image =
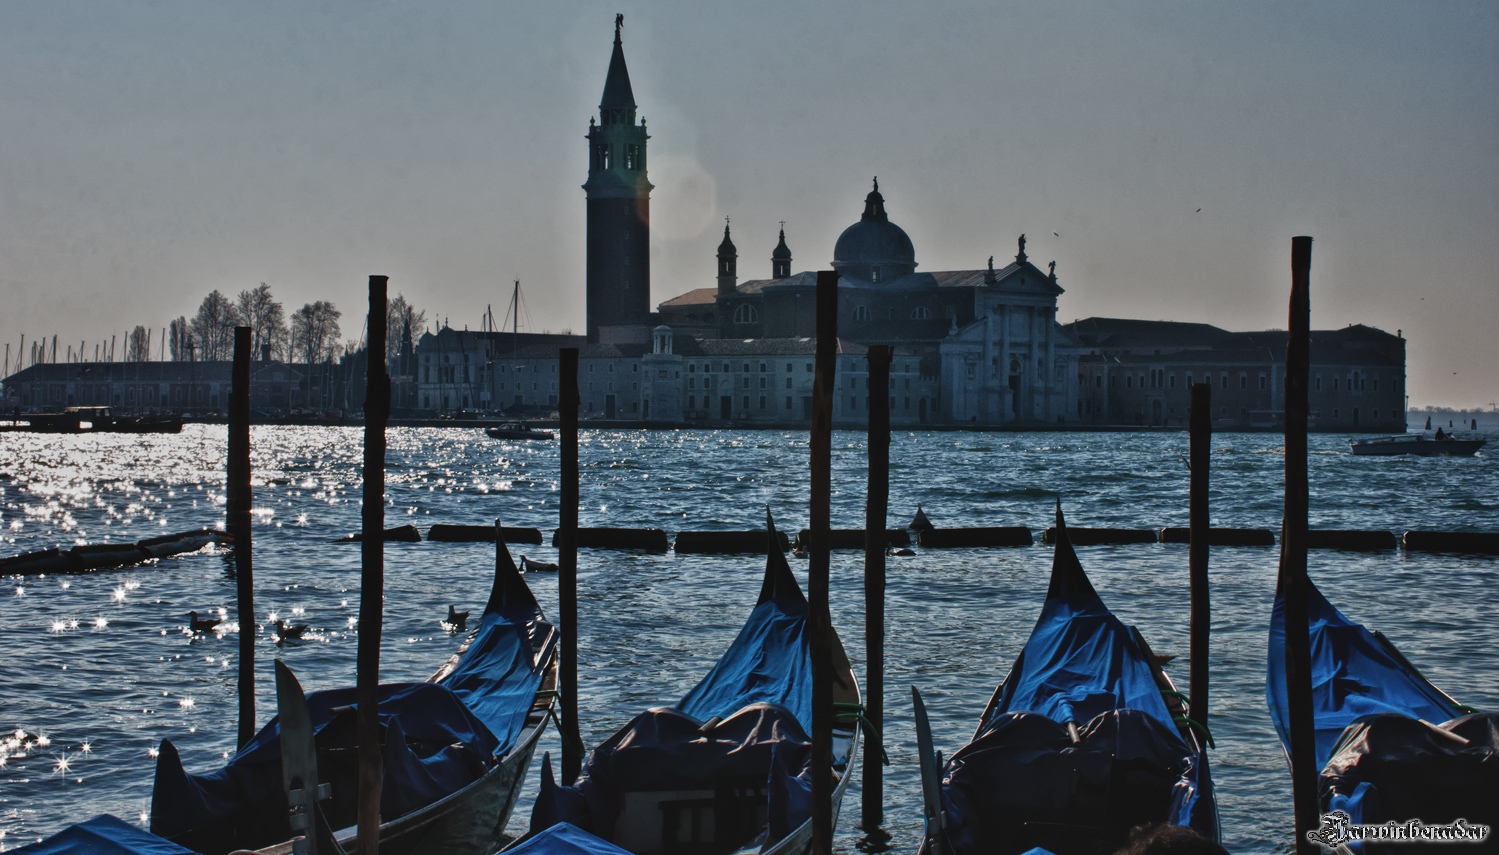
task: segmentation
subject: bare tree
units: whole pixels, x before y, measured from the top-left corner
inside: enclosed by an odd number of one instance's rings
[[[142,325],[137,325],[129,334],[126,344],[125,362],[146,362],[149,358],[150,332]]]
[[[232,358],[233,329],[240,321],[238,310],[222,293],[215,289],[204,300],[191,323],[191,332],[196,339],[197,359],[204,361],[224,361]]]
[[[189,325],[185,316],[181,316],[170,322],[168,344],[172,361],[186,361],[190,358],[187,344],[190,333]]]
[[[262,282],[257,288],[240,292],[235,305],[241,322],[252,328],[252,358],[259,359],[264,346],[270,346],[272,359],[284,356],[288,335],[283,305],[272,297],[268,284]]]
[[[291,350],[294,358],[309,364],[320,362],[331,358],[338,347],[341,331],[338,323],[341,313],[331,302],[317,301],[306,305],[292,314],[291,322]]]
[[[392,373],[399,374],[409,373],[410,365],[399,365],[403,357],[409,362],[414,345],[413,335],[425,324],[425,312],[418,310],[407,301],[403,294],[399,294],[389,302],[387,315],[386,362]]]

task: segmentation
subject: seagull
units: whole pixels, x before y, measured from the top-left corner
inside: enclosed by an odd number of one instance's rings
[[[445,622],[451,630],[460,631],[466,629],[466,622],[469,615],[469,611],[457,612],[454,605],[450,604],[448,611],[448,616]]]
[[[213,618],[199,619],[196,611],[189,611],[190,622],[189,627],[191,632],[196,633],[202,633],[211,631],[221,623],[223,619]]]
[[[1203,209],[1199,208],[1195,210],[1197,211],[1195,212],[1199,212]]]
[[[542,562],[527,558],[524,554],[521,559],[522,570],[526,572],[559,572],[560,568],[558,564]]]
[[[308,624],[288,624],[284,619],[277,619],[274,628],[274,633],[277,644],[289,640],[297,640],[302,638],[303,634],[308,628]]]
[[[1054,236],[1059,236],[1059,233],[1055,232],[1054,231]]]

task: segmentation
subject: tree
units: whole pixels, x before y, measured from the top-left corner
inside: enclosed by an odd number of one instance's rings
[[[172,361],[186,361],[190,359],[188,344],[190,329],[187,319],[183,315],[169,323],[168,344]]]
[[[222,293],[215,289],[204,300],[191,323],[191,332],[196,340],[196,359],[203,361],[226,361],[232,358],[233,338],[233,329],[240,321],[238,310]]]
[[[148,361],[150,348],[150,332],[142,325],[137,325],[129,335],[126,345],[125,361],[132,362],[143,362]]]
[[[294,358],[306,363],[311,364],[330,359],[338,346],[341,333],[338,321],[342,313],[329,301],[318,301],[305,305],[292,315],[290,347]]]
[[[263,282],[257,288],[240,292],[235,306],[242,323],[252,329],[252,359],[260,359],[264,346],[269,346],[272,359],[283,356],[287,345],[288,334],[283,306],[271,296],[269,285]]]
[[[394,375],[402,375],[411,373],[411,365],[401,363],[409,363],[414,346],[413,335],[425,324],[425,311],[416,310],[406,299],[403,294],[399,294],[388,303],[387,322],[386,357],[388,369]]]

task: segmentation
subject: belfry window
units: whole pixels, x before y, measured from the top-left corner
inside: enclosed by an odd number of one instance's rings
[[[853,317],[854,321],[869,321],[871,318],[871,313],[869,307],[862,305],[854,307]]]
[[[746,324],[758,322],[758,313],[755,307],[751,304],[742,304],[735,308],[733,318],[734,323],[739,324]]]
[[[912,309],[910,313],[910,319],[915,320],[927,320],[931,318],[930,310],[924,306],[919,306]]]

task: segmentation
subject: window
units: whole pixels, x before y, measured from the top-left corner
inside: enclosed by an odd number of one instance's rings
[[[759,386],[762,390],[768,388],[768,378],[762,377],[759,380]]]
[[[793,386],[793,381],[789,376],[785,381],[786,388],[790,390]]]
[[[789,373],[793,371],[793,366],[791,363],[787,363],[786,366],[785,371]]]
[[[1322,391],[1322,378],[1320,374],[1317,374],[1314,379],[1314,389],[1319,392]]]
[[[857,403],[858,399],[857,396],[850,396],[850,409],[857,409]]]
[[[763,410],[767,408],[767,398],[764,394],[759,397],[759,409]]]
[[[1171,373],[1169,376],[1169,388],[1174,389],[1176,388],[1176,381],[1177,379],[1175,373]]]
[[[859,305],[854,308],[853,316],[853,320],[857,322],[868,321],[871,319],[871,313],[868,307],[863,305]]]
[[[792,407],[792,397],[788,395],[785,399],[785,409],[790,410]]]
[[[872,283],[876,283],[880,281],[880,269],[876,267],[871,269],[871,273],[870,280]]]
[[[1248,388],[1247,383],[1247,373],[1241,372],[1239,376],[1241,390],[1244,390]]]
[[[1227,372],[1223,372],[1221,375],[1221,388],[1226,391],[1229,387],[1229,376]],[[1226,411],[1225,409],[1224,415],[1226,415]]]
[[[910,319],[915,320],[926,320],[931,318],[931,314],[928,308],[924,306],[919,306],[912,309],[910,313]]]
[[[1258,379],[1258,388],[1263,391],[1267,388],[1267,378],[1264,373],[1260,373]]]
[[[743,405],[743,409],[748,410],[750,406],[750,396],[746,395],[742,397]]]
[[[750,304],[741,304],[735,308],[733,316],[733,322],[737,324],[748,324],[758,322],[758,313],[755,307]]]

